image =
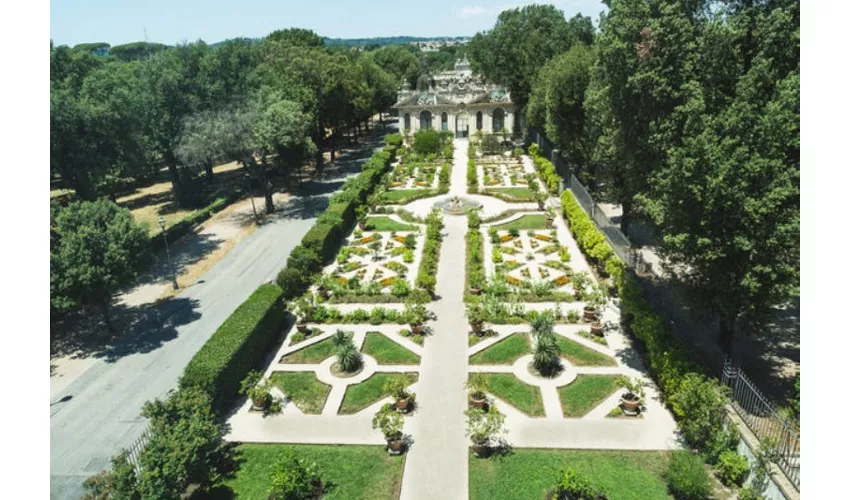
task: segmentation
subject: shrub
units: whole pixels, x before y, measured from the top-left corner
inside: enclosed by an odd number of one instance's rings
[[[338,361],[341,369],[346,372],[349,373],[353,372],[359,369],[362,363],[362,358],[360,353],[352,343],[348,343],[340,346],[337,351]]]
[[[409,283],[406,279],[402,278],[398,278],[394,280],[391,288],[391,292],[393,296],[401,298],[407,297],[411,293],[411,288]]]
[[[309,463],[305,460],[294,456],[293,452],[286,450],[277,460],[271,468],[269,476],[270,488],[268,498],[276,500],[289,500],[315,498],[319,498],[323,489],[320,470],[315,463]]]
[[[224,411],[238,394],[240,382],[249,371],[261,364],[267,351],[279,337],[284,319],[284,308],[282,302],[282,289],[275,284],[263,284],[251,296],[236,309],[194,356],[186,367],[179,383],[181,389],[197,387],[209,393],[213,400],[213,407],[217,412]]]
[[[86,479],[83,485],[85,492],[82,500],[105,500],[109,499],[136,500],[140,499],[137,489],[137,477],[135,468],[128,460],[129,452],[125,450],[111,459],[112,469],[108,471],[104,470]]]
[[[579,473],[567,466],[559,474],[557,486],[558,498],[568,498],[574,500],[594,500],[607,499],[607,492],[600,486],[594,483],[584,475]]]
[[[675,498],[685,500],[701,500],[709,497],[710,489],[710,481],[703,462],[699,456],[687,451],[677,451],[672,454],[666,476],[669,490]]]
[[[414,152],[421,155],[436,154],[440,151],[441,143],[439,134],[436,130],[430,129],[417,131],[414,135],[413,148]]]
[[[669,399],[673,412],[678,418],[683,435],[688,443],[698,449],[708,449],[715,440],[725,436],[726,404],[725,387],[720,386],[715,379],[706,379],[702,376],[694,373],[688,373],[683,378],[678,390],[670,395]]]
[[[719,456],[717,466],[718,474],[721,481],[728,486],[734,485],[740,487],[743,483],[749,473],[749,464],[747,458],[731,450],[723,451]]]
[[[539,372],[545,376],[553,375],[560,367],[560,349],[552,333],[550,332],[545,334],[541,332],[541,334],[537,336],[535,348],[533,355],[533,365]]]

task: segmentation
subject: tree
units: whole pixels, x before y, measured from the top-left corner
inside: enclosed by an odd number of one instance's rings
[[[400,85],[402,81],[406,80],[410,87],[414,88],[421,72],[421,66],[419,58],[413,51],[412,47],[401,45],[389,45],[380,48],[371,53],[374,60],[383,70],[389,73],[393,76],[395,85]]]
[[[315,153],[316,148],[310,136],[312,118],[301,110],[301,106],[297,103],[286,99],[276,99],[263,106],[264,110],[260,113],[253,131],[253,135],[260,152],[261,163],[264,177],[268,175],[268,155],[276,154],[275,161],[279,169],[285,169],[288,174],[292,169],[287,167],[300,167],[303,160]],[[275,209],[270,194],[267,189],[266,194],[267,213]]]
[[[198,388],[188,388],[177,391],[164,400],[156,400],[145,403],[141,414],[150,420],[150,436],[139,458],[141,469],[138,479],[138,490],[142,498],[178,499],[184,493],[189,484],[199,484],[205,486],[211,483],[224,452],[222,437],[223,431],[211,408],[211,400],[208,394]]]
[[[58,240],[50,254],[51,278],[51,302],[58,309],[66,309],[75,305],[93,305],[100,308],[108,331],[114,331],[109,314],[113,293],[134,281],[138,270],[145,261],[149,251],[149,242],[146,228],[136,223],[129,211],[109,201],[102,200],[93,202],[74,202],[56,212],[53,231]]]
[[[506,10],[500,13],[493,29],[487,32],[476,34],[468,45],[468,52],[473,69],[492,81],[505,85],[510,90],[512,99],[520,109],[524,109],[529,97],[533,81],[537,72],[544,63],[556,55],[566,51],[574,44],[587,38],[586,30],[589,17],[585,23],[580,16],[569,24],[564,17],[563,12],[551,5],[530,5],[521,8]]]
[[[134,465],[128,459],[129,453],[125,450],[118,455],[112,458],[112,470],[104,470],[86,479],[83,485],[87,493],[83,496],[83,500],[140,500],[137,488],[137,477]]]

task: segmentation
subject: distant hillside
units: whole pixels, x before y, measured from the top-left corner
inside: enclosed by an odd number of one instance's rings
[[[464,36],[450,37],[422,37],[400,36],[394,37],[351,38],[336,38],[322,37],[327,46],[341,45],[356,46],[380,45],[401,44],[406,44],[411,42],[430,41],[446,41],[463,40],[469,38]]]

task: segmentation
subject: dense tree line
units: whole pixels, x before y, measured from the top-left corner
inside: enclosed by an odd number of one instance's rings
[[[570,167],[596,195],[622,205],[621,229],[625,232],[637,215],[654,222],[663,236],[662,251],[682,278],[693,285],[697,300],[718,314],[721,345],[729,352],[740,315],[757,314],[799,295],[799,0],[607,0],[608,12],[601,15],[598,32],[580,14],[568,21],[555,7],[534,5],[502,12],[492,30],[476,35],[468,47],[473,66],[490,80],[507,85],[529,124],[539,129],[560,148]]]
[[[312,156],[320,167],[325,146],[334,151],[339,133],[359,128],[369,117],[393,104],[395,91],[407,68],[396,69],[397,60],[345,48],[327,48],[321,37],[308,30],[290,29],[274,32],[263,40],[233,39],[212,48],[202,41],[170,47],[142,42],[110,48],[108,58],[92,55],[105,44],[84,44],[74,49],[51,44],[51,169],[85,201],[115,195],[130,181],[152,178],[161,167],[167,166],[179,205],[196,206],[202,198],[204,172],[209,178],[213,161],[236,160],[251,168],[262,185],[269,185],[260,179],[273,169],[286,174]]]

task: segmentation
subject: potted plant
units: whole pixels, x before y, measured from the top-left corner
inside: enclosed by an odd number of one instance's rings
[[[368,244],[368,248],[371,250],[373,259],[375,262],[379,260],[381,256],[380,252],[382,246],[381,241],[377,239]]]
[[[401,454],[403,450],[403,436],[402,431],[404,424],[404,417],[394,409],[392,404],[386,403],[374,416],[372,422],[372,428],[381,431],[388,444],[388,452],[393,455]]]
[[[366,230],[366,215],[368,212],[368,206],[364,205],[359,205],[356,209],[355,213],[358,220],[358,225],[361,230]]]
[[[306,333],[309,331],[307,324],[312,318],[315,308],[312,299],[305,295],[297,299],[293,303],[293,312],[297,317],[296,327],[300,333]]]
[[[466,386],[469,390],[469,402],[472,407],[478,409],[486,410],[488,405],[487,396],[487,392],[489,389],[489,380],[485,374],[481,373],[472,373],[466,383]]]
[[[644,391],[644,382],[638,378],[629,378],[625,376],[619,376],[616,383],[627,391],[621,397],[620,401],[623,407],[624,414],[635,415],[640,411],[640,406],[642,401],[645,396]]]
[[[473,451],[478,458],[487,458],[490,454],[492,441],[505,432],[504,416],[495,406],[490,406],[486,411],[482,409],[472,408],[465,411],[467,419],[467,434],[470,438],[473,444]]]
[[[251,411],[265,411],[266,407],[271,400],[271,382],[267,379],[263,380],[261,372],[255,370],[250,372],[241,382],[239,394],[248,397],[252,403]]]
[[[406,413],[410,410],[411,395],[407,390],[407,386],[408,382],[406,377],[402,375],[395,375],[386,380],[383,386],[383,390],[388,393],[396,399],[394,406],[399,410]]]
[[[546,224],[547,228],[554,228],[555,213],[554,211],[551,207],[546,210],[545,217]]]
[[[607,297],[604,288],[594,286],[591,292],[585,295],[586,305],[584,309],[584,320],[591,323],[591,334],[602,336],[602,325],[601,318],[607,303]]]
[[[485,316],[483,308],[480,303],[471,304],[466,306],[466,313],[473,331],[475,333],[480,336],[483,335],[483,328]]]
[[[584,294],[586,288],[590,282],[590,277],[586,270],[581,272],[575,273],[572,278],[572,286],[574,291],[574,295],[576,300],[581,300]]]
[[[534,194],[537,202],[539,210],[544,210],[545,208],[546,195],[542,192],[538,192]]]
[[[317,293],[323,300],[327,300],[330,296],[330,285],[333,279],[329,276],[323,274],[316,282]]]
[[[410,299],[405,304],[405,309],[404,314],[413,333],[418,334],[422,333],[423,326],[426,321],[432,317],[422,301],[418,299],[418,295],[412,295]]]

